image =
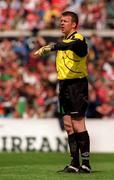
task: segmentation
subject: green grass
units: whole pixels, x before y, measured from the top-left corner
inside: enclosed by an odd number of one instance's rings
[[[49,153],[33,152],[27,153],[0,153],[0,180],[110,180],[114,179],[114,155],[112,154],[91,154],[91,161],[92,169],[94,170],[93,173],[89,174],[75,174],[57,173],[57,170],[59,170],[63,168],[68,163],[70,159],[69,154],[61,153]]]

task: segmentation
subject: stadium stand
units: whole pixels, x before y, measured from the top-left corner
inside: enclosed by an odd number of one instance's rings
[[[58,93],[57,78],[55,64],[55,56],[53,53],[43,58],[35,58],[33,55],[34,49],[40,47],[48,42],[59,41],[60,33],[58,29],[59,25],[58,17],[61,15],[61,11],[68,10],[77,11],[81,20],[80,21],[80,29],[87,35],[87,39],[90,49],[88,58],[89,84],[89,95],[90,101],[87,113],[87,118],[114,118],[114,35],[112,30],[114,26],[114,15],[113,11],[114,5],[114,1],[101,0],[100,2],[96,0],[93,1],[89,0],[69,0],[65,1],[59,0],[18,0],[1,0],[0,3],[0,72],[0,117],[9,118],[51,118],[59,116],[58,111],[57,91]],[[62,6],[59,6],[60,2]]]

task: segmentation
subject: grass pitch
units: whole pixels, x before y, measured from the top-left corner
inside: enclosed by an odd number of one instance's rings
[[[57,171],[61,169],[66,165],[67,165],[70,160],[69,154],[61,153],[49,153],[33,152],[29,152],[27,153],[0,153],[0,180],[113,180],[114,178],[114,154],[91,154],[91,163],[93,171],[91,174],[75,174],[57,173]]]

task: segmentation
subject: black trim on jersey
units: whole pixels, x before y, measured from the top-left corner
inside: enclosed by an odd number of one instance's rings
[[[80,57],[83,57],[87,55],[87,45],[85,41],[85,38],[83,41],[77,38],[78,39],[74,39],[74,41],[66,43],[67,42],[61,42],[53,45],[55,46],[52,48],[52,51],[59,50],[64,50],[62,51],[67,50],[71,50]]]
[[[64,64],[66,68],[70,70],[72,72],[78,74],[76,73],[80,74],[82,72],[74,71],[68,67],[66,61],[65,63],[65,58],[63,57]]]
[[[80,60],[73,59],[68,56],[66,52],[65,53],[66,57],[72,61],[76,62],[80,62]]]
[[[70,37],[71,37],[77,33],[76,31],[71,34],[64,39],[70,39]],[[72,38],[71,38],[72,39]]]

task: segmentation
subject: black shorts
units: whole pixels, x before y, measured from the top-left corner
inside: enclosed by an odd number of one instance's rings
[[[60,80],[59,83],[59,98],[60,112],[63,116],[65,115],[69,115],[79,117],[85,116],[85,113],[87,109],[88,105],[88,81],[86,77],[80,79],[76,79]]]

